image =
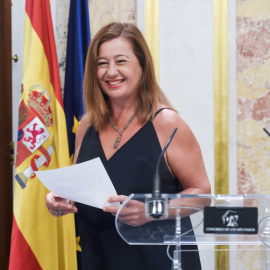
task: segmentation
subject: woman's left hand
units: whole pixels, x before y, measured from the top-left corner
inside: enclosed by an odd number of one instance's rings
[[[134,200],[130,200],[124,207],[121,211],[120,215],[118,217],[119,220],[124,223],[133,226],[139,226],[144,224],[148,222],[149,221],[145,216],[145,204],[142,202]],[[122,203],[122,202],[126,200],[127,196],[121,195],[117,196],[109,197],[108,201],[109,203],[118,202]],[[104,212],[109,212],[113,215],[116,216],[116,214],[119,208],[119,206],[105,206],[103,209]]]

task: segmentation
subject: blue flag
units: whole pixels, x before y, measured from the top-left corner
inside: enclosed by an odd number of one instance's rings
[[[70,155],[74,154],[75,144],[75,135],[72,130],[74,125],[74,117],[76,118],[75,122],[80,121],[85,111],[83,100],[83,81],[85,61],[87,53],[87,51],[91,41],[89,17],[88,0],[71,0],[70,5],[68,29],[66,64],[65,82],[64,91],[64,107],[66,116],[68,140]]]
[[[70,5],[68,29],[66,64],[65,82],[64,93],[64,107],[66,116],[69,151],[70,156],[74,155],[75,145],[75,134],[73,131],[74,122],[80,121],[85,111],[83,100],[83,85],[84,69],[87,51],[91,41],[88,4],[88,0],[71,0]],[[78,247],[77,248],[77,264],[78,270],[82,269],[82,257]],[[79,242],[79,234],[76,213],[75,215],[75,220],[77,243]]]

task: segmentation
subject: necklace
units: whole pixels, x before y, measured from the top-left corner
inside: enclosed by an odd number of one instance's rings
[[[111,115],[109,115],[109,118],[112,125],[114,129],[118,131],[119,133],[119,134],[116,140],[114,145],[114,149],[117,149],[119,143],[123,132],[131,123],[133,120],[135,116],[135,113],[134,113],[125,125],[122,130],[118,130],[120,129],[114,124],[112,120]]]

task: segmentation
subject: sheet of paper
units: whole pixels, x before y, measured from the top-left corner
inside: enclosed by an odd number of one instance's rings
[[[116,191],[99,157],[95,159],[78,164],[58,169],[41,171],[35,171],[36,175],[48,190],[61,197],[99,208],[102,208],[106,205],[121,205],[119,204],[111,204],[106,201],[109,197],[117,195]]]

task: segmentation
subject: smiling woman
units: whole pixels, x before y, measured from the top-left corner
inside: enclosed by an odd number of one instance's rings
[[[112,58],[117,56],[114,61],[118,60],[117,66],[129,67],[129,70],[138,68],[136,72],[142,72],[138,87],[138,91],[135,100],[136,114],[142,124],[154,118],[154,109],[160,101],[169,107],[172,107],[162,91],[156,81],[152,58],[149,49],[141,32],[135,25],[131,24],[112,23],[102,28],[96,35],[92,41],[87,57],[85,69],[84,88],[84,93],[87,111],[91,112],[91,121],[96,129],[102,128],[108,123],[109,111],[107,104],[108,96],[103,91],[97,74],[100,69],[99,65],[103,66],[108,64],[107,70],[111,76],[111,72],[116,72],[117,69],[111,70],[112,67],[108,61],[108,57]],[[105,53],[111,55],[102,55],[104,51],[103,47],[110,49]],[[133,64],[139,60],[140,67]],[[114,53],[109,52],[112,48]],[[121,44],[122,48],[117,48]],[[133,78],[134,73],[130,74]],[[115,45],[114,49],[111,45]],[[130,76],[127,80],[131,80]]]
[[[179,131],[175,135],[165,155],[160,162],[161,192],[166,193],[201,194],[210,192],[210,186],[198,142],[189,127],[173,108],[158,85],[155,76],[152,58],[144,38],[140,31],[135,25],[123,23],[111,23],[101,29],[93,39],[87,55],[84,84],[84,94],[87,111],[81,122],[76,137],[74,163],[79,163],[99,157],[107,171],[118,195],[107,199],[109,203],[122,202],[132,193],[152,193],[152,181],[157,163],[161,152],[172,132],[176,127]],[[171,270],[171,260],[166,256],[166,246],[128,246],[118,234],[115,227],[115,216],[119,207],[113,204],[100,209],[74,202],[61,198],[49,193],[46,197],[46,204],[51,214],[56,217],[60,208],[62,214],[78,212],[79,228],[81,239],[84,269],[101,270],[136,270],[140,269],[155,270]],[[125,215],[120,218],[122,222],[134,226],[151,222],[145,216],[145,204],[135,201],[125,209]],[[196,246],[183,246],[182,250],[189,249],[193,252],[182,252],[182,270],[190,269],[197,270],[201,269],[198,251]],[[182,222],[182,226],[187,229],[192,228],[190,218],[186,217]]]
[[[140,81],[142,74],[142,68],[137,58],[133,52],[132,45],[130,41],[122,37],[119,37],[106,42],[101,45],[99,51],[97,65],[98,65],[97,74],[98,81],[100,86],[104,92],[111,100],[115,98],[121,98],[123,102],[127,103],[129,102],[132,104],[136,97],[139,87]]]

